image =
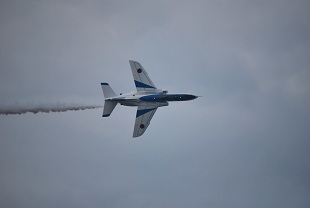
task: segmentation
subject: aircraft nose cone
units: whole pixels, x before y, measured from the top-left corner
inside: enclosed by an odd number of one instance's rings
[[[198,98],[198,96],[193,95],[189,95],[189,98],[192,100]]]

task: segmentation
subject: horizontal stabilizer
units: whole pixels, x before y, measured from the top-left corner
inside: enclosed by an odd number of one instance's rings
[[[105,101],[104,106],[103,113],[102,117],[109,117],[112,112],[117,104],[117,102],[109,101]]]
[[[102,88],[103,92],[105,98],[108,98],[116,96],[116,94],[113,90],[108,83],[101,83]]]

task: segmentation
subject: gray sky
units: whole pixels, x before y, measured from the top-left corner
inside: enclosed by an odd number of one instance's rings
[[[141,62],[156,85],[171,92],[185,92],[204,96],[191,102],[171,103],[157,111],[147,131],[141,138],[131,139],[136,108],[117,106],[110,118],[102,118],[102,109],[45,114],[47,113],[0,116],[0,207],[136,207],[282,207],[310,207],[310,201],[310,129],[310,81],[310,1],[241,1],[110,1],[57,1],[0,1],[0,104],[46,103],[60,102],[64,103],[79,102],[102,105],[103,99],[100,82],[108,82],[117,93],[135,90],[128,60],[133,59]]]

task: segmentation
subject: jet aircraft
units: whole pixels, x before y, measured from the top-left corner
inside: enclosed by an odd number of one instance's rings
[[[136,88],[137,91],[133,92],[125,93],[120,93],[120,95],[117,95],[108,83],[101,83],[102,88],[105,99],[103,113],[102,117],[108,117],[112,112],[117,104],[118,102],[122,105],[129,106],[137,106],[136,119],[133,133],[133,137],[138,137],[142,135],[146,130],[149,125],[151,120],[155,113],[158,107],[168,106],[168,101],[187,101],[192,100],[197,98],[198,96],[193,95],[189,94],[168,94],[168,91],[164,90],[158,89],[156,87],[141,64],[136,61],[130,60],[129,62],[130,64]]]

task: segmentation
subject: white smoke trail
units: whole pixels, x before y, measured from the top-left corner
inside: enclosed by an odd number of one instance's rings
[[[30,112],[28,113],[33,113],[35,114],[40,112],[45,113],[55,112],[76,111],[83,110],[100,108],[104,106],[96,105],[89,105],[73,103],[68,104],[64,103],[29,103],[25,104],[13,103],[15,104],[7,105],[0,105],[0,115],[1,115],[24,114]]]

